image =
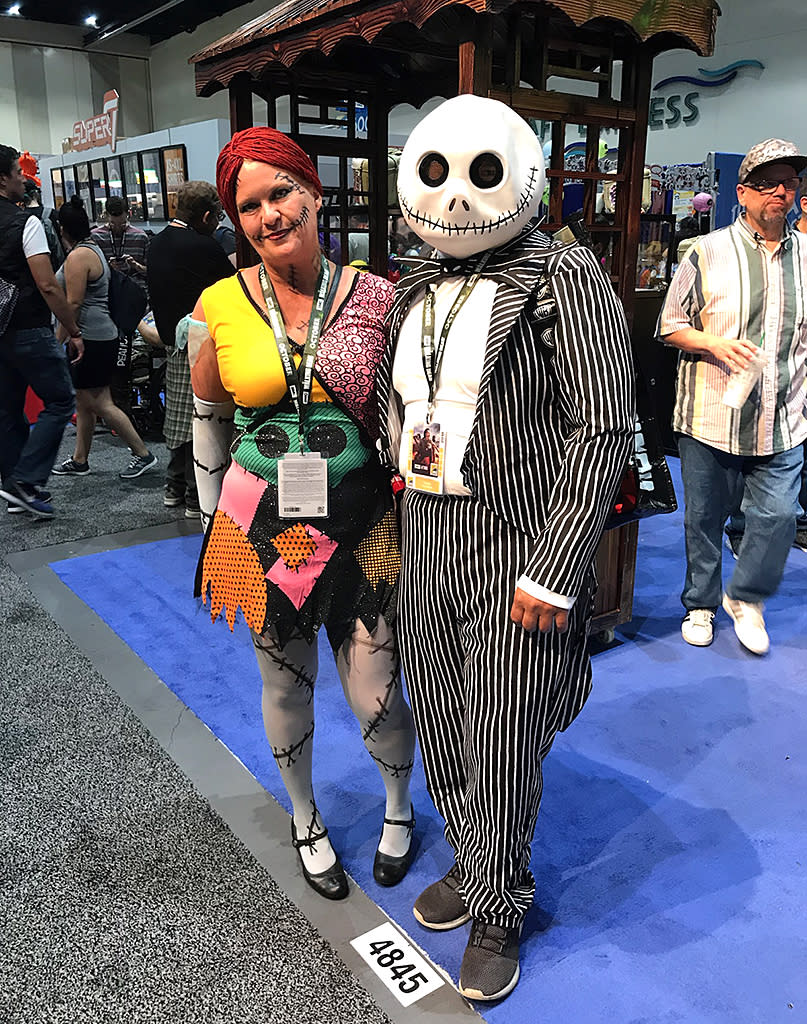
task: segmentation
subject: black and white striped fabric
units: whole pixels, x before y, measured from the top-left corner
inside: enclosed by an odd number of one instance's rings
[[[530,846],[542,795],[542,762],[558,730],[565,729],[583,706],[591,688],[591,672],[585,641],[594,590],[593,576],[587,576],[582,593],[571,612],[567,633],[528,634],[508,618],[515,584],[533,541],[470,497],[436,497],[407,490],[403,504],[403,566],[399,610],[399,643],[430,795],[446,823],[446,838],[453,848],[464,879],[464,897],[473,917],[508,927],[518,926],[533,901],[535,882],[529,870]]]
[[[533,228],[506,247],[508,277],[521,283],[499,280],[488,332],[486,354],[474,423],[462,465],[463,480],[473,495],[484,505],[536,541],[521,571],[552,592],[570,596],[578,593],[593,557],[631,450],[635,415],[632,362],[624,312],[593,252],[581,246],[557,245]],[[378,388],[382,427],[381,454],[389,468],[395,471],[403,416],[391,383],[396,326],[417,294],[403,287],[388,316],[393,340],[379,369]],[[501,260],[492,259],[498,273]]]
[[[594,556],[632,445],[634,417],[633,372],[625,318],[614,291],[592,252],[579,246],[559,246],[532,228],[490,258],[498,278],[473,426],[460,470],[471,498],[405,493],[400,643],[430,791],[447,824],[447,835],[466,879],[465,896],[473,917],[504,926],[519,925],[533,898],[534,882],[528,870],[529,848],[542,794],[541,763],[558,729],[564,729],[582,707],[591,686],[585,636],[592,606]],[[402,282],[389,317],[393,340],[379,369],[378,386],[382,425],[381,454],[392,472],[397,468],[403,412],[391,380],[397,330],[434,268],[418,266],[418,285]],[[574,598],[568,633],[528,634],[509,619],[516,583],[522,574],[550,592]]]

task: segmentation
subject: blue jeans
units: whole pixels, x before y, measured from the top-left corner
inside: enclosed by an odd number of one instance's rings
[[[798,530],[807,529],[807,440],[802,444],[803,458],[801,473],[796,526]],[[726,528],[726,533],[739,540],[744,533],[745,525],[743,513],[739,510],[742,496],[742,486],[740,486],[735,509],[733,509],[729,522]]]
[[[737,456],[720,451],[686,435],[679,435],[678,442],[685,496],[685,532],[687,568],[682,600],[686,609],[705,608],[716,609],[721,602],[722,584],[722,532],[727,517],[735,507],[737,490],[742,487],[741,509],[745,522],[744,537],[733,574],[724,591],[733,599],[756,603],[764,601],[775,592],[782,578],[786,559],[795,537],[798,496],[804,457],[802,446],[770,456]]]
[[[5,483],[15,480],[41,486],[45,484],[55,461],[65,428],[74,410],[74,392],[65,352],[48,326],[8,332],[0,341],[0,476]],[[24,412],[26,388],[31,388],[45,404],[32,430]]]

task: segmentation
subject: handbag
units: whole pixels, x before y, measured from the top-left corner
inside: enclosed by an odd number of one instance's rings
[[[16,307],[19,291],[16,285],[0,277],[0,338],[6,333],[9,323]]]
[[[108,296],[109,313],[111,318],[123,336],[130,337],[134,334],[147,309],[147,299],[144,292],[135,281],[111,267]]]

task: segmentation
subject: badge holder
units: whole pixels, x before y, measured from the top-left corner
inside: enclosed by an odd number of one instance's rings
[[[327,459],[323,458],[320,452],[309,452],[301,451],[286,454],[278,460],[278,513],[280,519],[313,518],[328,517],[328,482]]]
[[[427,424],[416,424],[408,434],[408,451],[406,467],[406,485],[409,489],[438,495],[443,493],[446,436],[437,422],[431,422]]]

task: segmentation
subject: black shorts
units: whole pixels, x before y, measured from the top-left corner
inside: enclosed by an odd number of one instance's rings
[[[118,338],[107,341],[84,340],[84,355],[81,361],[71,367],[73,382],[75,389],[103,388],[109,385],[116,368],[118,351]]]

